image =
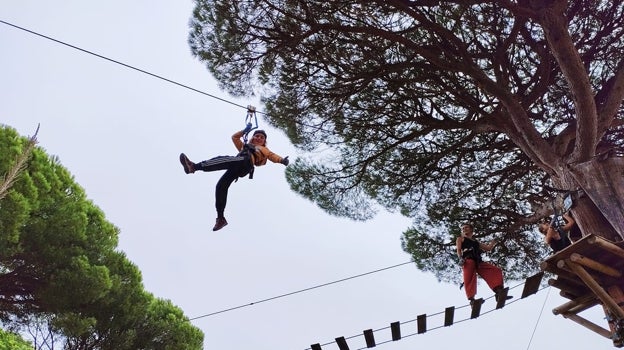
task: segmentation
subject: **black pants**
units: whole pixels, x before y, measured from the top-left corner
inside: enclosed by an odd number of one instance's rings
[[[237,178],[246,176],[250,172],[252,165],[249,157],[243,156],[219,156],[206,160],[196,164],[196,169],[208,172],[222,170],[226,170],[226,171],[216,184],[215,195],[215,205],[218,217],[223,217],[227,201],[228,190],[230,186]]]

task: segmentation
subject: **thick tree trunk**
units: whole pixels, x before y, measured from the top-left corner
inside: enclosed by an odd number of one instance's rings
[[[570,166],[571,173],[578,184],[584,191],[585,195],[579,199],[571,211],[584,235],[593,234],[614,241],[624,240],[624,157],[614,157],[603,160],[594,157],[591,161]]]

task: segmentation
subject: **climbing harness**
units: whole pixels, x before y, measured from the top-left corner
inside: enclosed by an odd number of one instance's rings
[[[553,216],[550,223],[550,226],[554,228],[562,237],[566,234],[562,229],[562,217],[557,210],[555,203],[555,199],[554,198],[551,200],[551,204],[553,209]]]

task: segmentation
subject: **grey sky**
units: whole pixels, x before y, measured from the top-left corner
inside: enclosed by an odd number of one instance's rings
[[[24,136],[32,134],[40,122],[39,145],[60,158],[93,202],[105,212],[108,220],[121,229],[119,248],[142,270],[145,288],[157,297],[169,299],[191,318],[408,261],[410,257],[400,249],[400,234],[411,223],[406,218],[383,212],[370,222],[356,222],[329,216],[304,199],[291,192],[285,180],[283,165],[270,163],[257,169],[253,180],[243,178],[231,186],[226,216],[230,224],[217,233],[210,231],[215,219],[214,186],[221,173],[184,174],[176,156],[183,151],[194,161],[236,152],[229,136],[244,127],[245,110],[16,29],[0,23],[0,122],[14,127]],[[304,350],[314,343],[332,342],[336,337],[358,335],[365,329],[387,328],[391,322],[414,320],[418,315],[439,313],[449,306],[466,305],[465,295],[457,286],[437,282],[433,276],[419,272],[410,264],[334,285],[192,321],[205,332],[205,349]],[[193,7],[191,1],[108,0],[104,1],[5,1],[0,2],[0,19],[145,70],[242,105],[253,104],[262,109],[255,99],[234,99],[219,89],[207,70],[191,56],[187,41],[187,24]],[[389,350],[425,348],[448,349],[511,350],[557,348],[580,349],[611,349],[611,341],[550,312],[565,301],[555,289],[543,291],[483,317],[376,347]],[[268,148],[283,156],[297,157],[297,153],[282,133],[259,121],[268,132]],[[585,316],[604,327],[603,313],[596,308]],[[348,341],[352,350],[365,346],[363,337]],[[378,343],[390,338],[389,330],[375,333]],[[485,283],[480,283],[478,296],[492,296]],[[403,327],[403,334],[415,333],[415,322]],[[457,310],[456,319],[465,318],[465,312]],[[493,300],[485,303],[484,310],[490,310]],[[509,294],[520,296],[520,287]],[[337,349],[336,343],[322,349]],[[511,287],[520,282],[507,281]]]

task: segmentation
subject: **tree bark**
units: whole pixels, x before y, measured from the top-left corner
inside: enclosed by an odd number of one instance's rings
[[[613,241],[619,241],[624,240],[624,157],[618,157],[608,158],[603,160],[597,157],[587,162],[570,165],[571,174],[587,196],[581,197],[572,210],[573,215],[584,235],[591,234],[597,235]]]

